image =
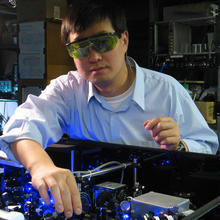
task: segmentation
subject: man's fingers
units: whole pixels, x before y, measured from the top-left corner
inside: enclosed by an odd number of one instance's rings
[[[167,145],[167,148],[171,148],[170,145],[177,145],[175,144],[179,143],[180,139],[180,137],[176,136],[177,137],[170,136],[172,137],[167,137],[162,140],[161,140],[159,144],[162,145]]]
[[[62,212],[64,211],[64,206],[63,204],[61,195],[59,186],[56,180],[52,177],[48,178],[47,177],[47,181],[46,183],[54,200],[55,207],[57,211],[61,213]]]
[[[64,207],[64,213],[67,218],[68,218],[72,217],[73,211],[72,204],[72,200],[70,191],[67,184],[66,183],[62,183],[61,185],[60,183],[60,191]]]
[[[180,137],[169,137],[165,139],[166,140],[161,141],[160,146],[161,149],[172,150],[176,150],[177,146],[177,142],[178,144],[180,140]]]
[[[50,198],[48,191],[49,190],[51,195],[53,198],[56,211],[60,213],[64,212],[66,218],[71,218],[73,214],[73,212],[78,215],[80,215],[82,211],[82,207],[80,195],[74,176],[70,170],[58,168],[55,167],[55,169],[47,170],[40,170],[41,175],[37,175],[37,174],[33,177],[32,178],[32,183],[34,187],[38,190],[42,199],[48,204],[49,204]]]
[[[151,120],[148,120],[144,122],[144,127],[148,126],[147,125],[150,121]]]
[[[171,120],[170,118],[166,117],[156,117],[151,120],[148,120],[144,122],[144,126],[146,130],[150,130],[154,128],[154,127],[162,124],[162,125],[170,122]]]
[[[154,134],[152,131],[152,135],[155,141],[160,144],[175,144],[175,141],[180,138],[178,134],[179,133],[174,132],[176,131],[171,129],[172,130],[167,129],[169,130],[163,130],[159,132],[155,135]]]
[[[159,120],[157,117],[151,120],[146,121],[144,124],[146,130],[150,130],[154,128],[154,127],[159,121]]]
[[[38,191],[41,197],[48,206],[50,202],[50,198],[47,190],[47,187],[44,181],[42,179],[39,183],[38,181],[38,186],[35,186],[33,185]]]
[[[73,205],[73,209],[75,214],[80,215],[82,211],[82,207],[80,195],[75,179],[73,175],[69,175],[67,179],[67,183],[69,186],[70,191]]]

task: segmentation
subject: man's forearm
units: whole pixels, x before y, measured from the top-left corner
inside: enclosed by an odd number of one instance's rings
[[[36,168],[39,168],[38,164],[50,166],[54,166],[53,162],[50,158],[48,154],[46,152],[41,146],[40,144],[35,141],[26,139],[22,140],[20,140],[10,144],[11,149],[13,152],[15,156],[24,166],[28,171],[32,174]]]
[[[63,212],[68,219],[72,216],[73,210],[77,215],[81,214],[82,206],[79,193],[75,179],[73,175],[69,170],[60,168],[55,166],[55,165],[49,156],[39,143],[31,140],[21,140],[11,144],[11,148],[15,156],[24,166],[30,173],[32,177],[32,185],[39,191],[40,195],[44,201],[48,204],[50,199],[48,193],[48,189],[50,190],[51,194],[54,199],[54,203],[55,207],[58,212]]]

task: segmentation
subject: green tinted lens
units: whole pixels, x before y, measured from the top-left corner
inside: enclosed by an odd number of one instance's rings
[[[114,49],[117,43],[117,37],[114,35],[110,35],[112,36],[103,36],[98,39],[99,38],[92,40],[92,46],[93,44],[92,48],[98,52],[100,53],[104,53],[113,49]]]
[[[70,56],[74,58],[83,58],[88,56],[89,54],[89,45],[90,45],[88,41],[88,40],[85,42],[75,43],[71,43],[67,45],[67,49]]]
[[[73,42],[67,45],[67,49],[70,56],[74,58],[84,58],[88,56],[89,54],[89,48],[92,47],[95,51],[100,53],[104,53],[113,49],[114,49],[117,43],[117,37],[115,33],[110,33],[99,36],[90,38],[89,38],[85,40],[77,42]]]

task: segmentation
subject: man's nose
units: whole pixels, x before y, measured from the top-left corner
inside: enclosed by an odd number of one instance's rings
[[[91,47],[89,49],[89,54],[88,58],[90,62],[96,62],[102,59],[102,57],[101,53],[100,53],[96,51]]]

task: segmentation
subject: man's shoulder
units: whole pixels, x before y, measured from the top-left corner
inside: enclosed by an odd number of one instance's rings
[[[167,74],[163,73],[153,70],[145,68],[140,68],[139,74],[142,75],[142,80],[144,81],[144,85],[147,89],[148,91],[158,89],[156,90],[160,90],[167,91],[164,93],[170,93],[174,92],[180,94],[178,95],[184,96],[186,95],[186,91],[179,81],[173,77]]]
[[[64,85],[84,85],[86,81],[78,72],[79,71],[69,71],[67,74],[61,75],[50,82],[57,84],[61,84],[60,83]]]
[[[155,81],[159,83],[161,82],[162,83],[179,84],[179,82],[173,77],[167,74],[159,72],[155,70],[149,69],[142,67],[140,69],[142,73],[143,74],[146,81],[151,80],[151,81]]]

